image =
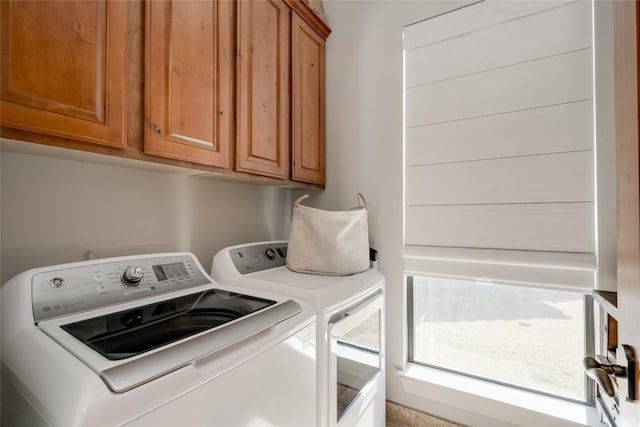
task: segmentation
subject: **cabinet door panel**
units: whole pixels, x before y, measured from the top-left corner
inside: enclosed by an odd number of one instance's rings
[[[147,2],[147,19],[146,96],[145,153],[223,167],[229,167],[230,147],[233,141],[233,96],[233,3],[226,1],[151,1]]]
[[[290,13],[288,7],[281,1],[268,0],[252,2],[244,1],[239,2],[238,16],[239,30],[239,56],[238,60],[239,80],[238,98],[239,106],[239,119],[236,170],[284,178],[289,178],[289,70]]]
[[[324,96],[325,44],[323,39],[319,36],[300,18],[294,15],[292,19],[292,94],[293,112],[292,135],[293,165],[292,180],[324,185],[325,181],[325,101]]]
[[[2,125],[46,134],[71,138],[111,146],[124,147],[126,138],[125,103],[125,61],[126,2],[85,1],[79,2],[3,1],[0,6],[2,48],[1,107]]]

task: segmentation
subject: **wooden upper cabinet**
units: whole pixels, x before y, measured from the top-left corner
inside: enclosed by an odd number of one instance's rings
[[[234,51],[235,35],[234,31],[235,3],[229,1],[164,0],[146,2],[145,151],[149,154],[226,168],[230,167],[234,135]]]
[[[292,18],[292,143],[293,160],[291,180],[324,185],[325,179],[325,41],[305,22],[301,18],[294,14]]]
[[[280,178],[289,178],[290,134],[290,82],[289,78],[290,56],[290,9],[282,0],[268,0],[264,1],[238,1],[238,97],[238,119],[236,151],[236,170]]]
[[[126,99],[125,45],[126,31],[126,2],[84,1],[4,1],[0,3],[1,60],[0,117],[2,126],[115,147],[124,147],[126,143],[125,103]]]
[[[331,31],[303,0],[159,0],[132,1],[112,0],[57,1],[0,0],[0,136],[97,153],[216,172],[243,179],[255,174],[257,182],[316,188],[324,186],[325,164],[325,87],[325,41]]]

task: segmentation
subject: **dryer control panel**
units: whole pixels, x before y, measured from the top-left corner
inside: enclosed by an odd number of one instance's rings
[[[52,318],[138,299],[147,298],[160,294],[208,284],[213,281],[202,271],[192,254],[175,254],[166,256],[136,257],[97,260],[77,265],[63,266],[35,274],[32,279],[32,302],[34,318],[36,322]]]
[[[252,245],[247,246],[230,250],[230,255],[234,265],[240,274],[246,274],[274,268],[286,265],[287,246],[287,242],[277,243],[271,243]]]

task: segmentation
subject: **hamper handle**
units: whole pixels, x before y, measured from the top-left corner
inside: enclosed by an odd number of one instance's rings
[[[365,198],[364,197],[361,193],[357,193],[358,201],[360,206],[365,208],[365,210],[368,210],[368,206]],[[294,207],[298,207],[301,202],[305,199],[309,197],[309,195],[308,194],[304,194],[295,200],[293,204]]]
[[[295,200],[293,204],[294,207],[298,207],[301,201],[309,197],[309,195],[308,194],[304,194]]]
[[[364,197],[361,193],[357,193],[357,194],[359,201],[360,205],[364,207],[366,211],[367,209],[368,211],[368,206],[366,201]]]

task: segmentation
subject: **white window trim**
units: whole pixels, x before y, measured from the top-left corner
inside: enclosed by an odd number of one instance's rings
[[[411,363],[407,363],[405,369],[396,373],[403,389],[406,393],[423,398],[427,396],[433,401],[450,406],[455,402],[460,402],[460,409],[516,425],[543,425],[547,427],[562,426],[594,426],[599,424],[599,417],[594,407],[519,389],[450,372]]]

